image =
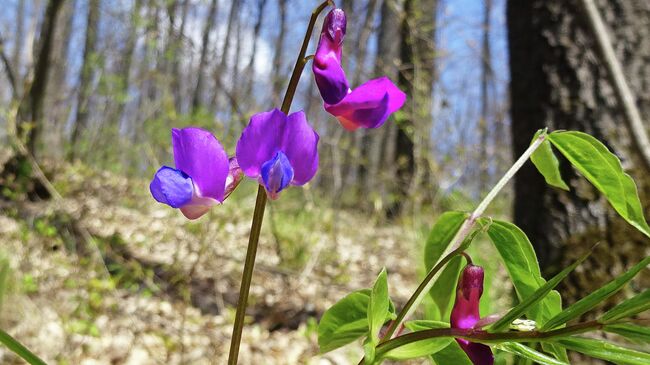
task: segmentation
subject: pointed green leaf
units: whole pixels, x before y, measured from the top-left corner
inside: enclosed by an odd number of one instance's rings
[[[647,257],[622,275],[573,304],[546,322],[542,328],[544,330],[554,328],[571,320],[583,314],[591,309],[620,290],[626,284],[639,272],[648,266],[650,262],[650,257]]]
[[[431,357],[437,365],[447,365],[451,364],[456,365],[473,365],[473,364],[467,355],[460,347],[456,341],[451,341],[448,346],[441,350],[431,355]]]
[[[554,358],[543,353],[537,351],[531,348],[520,343],[512,342],[507,342],[496,345],[496,348],[516,355],[533,361],[538,364],[543,365],[568,365],[568,362],[561,361]]]
[[[15,339],[7,333],[1,330],[0,331],[0,342],[3,344],[13,352],[27,362],[32,365],[46,365],[46,363]]]
[[[508,329],[508,327],[512,321],[520,317],[532,306],[536,304],[547,296],[548,293],[554,288],[571,272],[581,263],[587,258],[589,254],[586,254],[578,260],[552,278],[538,289],[531,295],[522,301],[499,320],[490,326],[489,330],[492,332],[499,332]]]
[[[391,350],[382,355],[381,358],[397,360],[405,360],[430,355],[435,353],[447,347],[454,339],[450,337],[437,337],[435,338],[429,338],[407,344]],[[419,321],[405,322],[405,327],[414,332],[430,329],[439,328],[449,328],[449,323],[434,321],[417,320]]]
[[[559,162],[552,150],[551,144],[546,138],[540,146],[531,156],[531,160],[538,170],[543,176],[547,184],[567,191],[570,189],[562,179],[559,168]],[[533,142],[539,138],[540,134],[545,132],[545,130],[539,130],[533,139]]]
[[[430,292],[432,298],[439,311],[441,320],[448,320],[450,316],[453,304],[456,286],[463,262],[463,258],[461,256],[457,256],[449,261],[441,273],[439,277],[434,283]]]
[[[369,328],[367,316],[367,312],[371,291],[370,289],[364,289],[350,293],[327,310],[323,315],[319,323],[318,330],[318,341],[321,353],[325,353],[352,342],[361,337],[367,335]],[[394,310],[392,303],[389,303],[389,310],[386,317],[389,318]]]
[[[638,326],[639,325],[630,324],[624,323],[626,324],[619,324],[607,325],[602,329],[607,332],[615,333],[628,339],[634,341],[639,341],[643,343],[650,343],[650,327]]]
[[[367,314],[368,318],[370,337],[372,343],[376,345],[379,340],[378,334],[382,326],[386,320],[389,307],[389,301],[386,269],[384,267],[378,276],[372,289],[371,296],[368,305],[368,310]]]
[[[492,220],[487,233],[502,259],[515,288],[518,297],[521,302],[534,294],[536,290],[543,286],[546,282],[541,275],[538,262],[532,245],[523,231],[513,224],[506,221]],[[526,312],[527,316],[541,324],[557,313],[561,311],[561,301],[559,295],[553,291],[538,303],[531,306]],[[488,222],[485,218],[480,222]]]
[[[645,365],[650,364],[650,354],[621,347],[605,341],[600,340],[576,337],[569,337],[554,341],[570,350],[576,351],[587,355],[593,357],[613,362],[617,364],[632,365]]]
[[[616,320],[630,317],[650,309],[650,289],[646,289],[645,291],[619,304],[604,314],[600,320],[604,322],[616,321]]]
[[[426,271],[430,271],[436,264],[445,251],[460,228],[467,216],[467,213],[463,212],[450,211],[442,214],[435,223],[430,232],[424,250],[424,260]]]
[[[636,186],[631,177],[623,171],[620,160],[599,141],[586,133],[572,131],[552,132],[548,138],[559,151],[570,161],[572,165],[606,197],[614,209],[629,223],[650,238],[650,228],[644,217]]]

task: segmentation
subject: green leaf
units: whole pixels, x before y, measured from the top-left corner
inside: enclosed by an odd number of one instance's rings
[[[450,316],[456,290],[455,290],[463,262],[463,258],[460,256],[456,256],[448,262],[438,278],[433,285],[430,291],[431,296],[440,313],[440,319],[444,320],[448,320]]]
[[[19,356],[24,360],[30,364],[35,365],[46,365],[46,363],[7,333],[0,329],[0,342],[2,343],[13,352]]]
[[[538,364],[545,365],[568,365],[568,362],[560,361],[543,353],[537,351],[531,348],[520,343],[510,342],[507,342],[496,345],[496,348],[516,355],[533,361]]]
[[[493,324],[489,328],[491,332],[499,332],[509,328],[508,327],[512,321],[520,317],[532,306],[536,304],[547,296],[551,290],[557,286],[563,279],[588,257],[588,253],[566,268],[551,279],[534,292],[533,294],[522,301],[499,320]]]
[[[520,302],[533,295],[545,282],[541,275],[537,258],[532,245],[523,231],[513,224],[506,221],[492,220],[487,233],[502,258],[509,276],[513,283]],[[533,319],[538,323],[543,323],[555,314],[561,310],[561,302],[558,293],[551,292],[548,296],[530,308],[526,313],[529,318]],[[486,219],[481,219],[482,224],[490,222]]]
[[[540,146],[531,156],[531,160],[538,170],[544,177],[547,184],[567,191],[570,189],[562,179],[559,168],[559,162],[552,150],[551,144],[546,138]],[[539,130],[534,137],[533,142],[538,139],[541,134],[546,132],[544,130]]]
[[[595,138],[585,133],[572,131],[552,132],[548,138],[559,151],[570,161],[572,165],[606,197],[614,209],[629,223],[650,238],[650,228],[644,217],[636,186],[631,177],[623,171],[620,160]]]
[[[542,328],[544,330],[554,328],[571,320],[583,314],[591,309],[617,292],[639,272],[643,269],[647,267],[650,262],[650,257],[647,257],[622,275],[573,304],[546,322]]]
[[[369,329],[367,314],[368,304],[370,300],[371,289],[363,289],[351,293],[336,303],[324,313],[319,323],[318,330],[318,341],[321,353],[325,353],[347,344],[367,334]],[[395,310],[390,302],[387,317],[391,316],[391,312]]]
[[[650,327],[639,326],[632,324],[615,324],[604,326],[603,331],[608,332],[615,333],[628,339],[634,341],[639,341],[645,343],[650,343]]]
[[[442,213],[430,231],[429,236],[425,245],[424,254],[424,260],[426,271],[430,271],[437,263],[447,248],[467,217],[467,213],[454,211]]]
[[[619,319],[630,317],[642,312],[650,309],[650,289],[646,289],[645,291],[619,304],[607,312],[600,318],[601,321],[606,322],[615,321]]]
[[[590,356],[619,364],[632,365],[645,365],[650,364],[650,354],[633,350],[615,345],[605,341],[600,340],[576,337],[569,337],[554,341],[570,350],[576,351]]]
[[[451,341],[449,345],[443,349],[431,355],[431,357],[437,365],[447,365],[451,364],[456,365],[473,365],[473,364],[467,355],[460,347],[456,341]]]
[[[379,340],[378,334],[382,326],[386,320],[389,307],[389,300],[386,268],[383,268],[376,280],[373,286],[370,299],[368,303],[368,308],[367,313],[371,343],[376,345]]]
[[[382,354],[381,358],[384,358],[396,360],[405,360],[430,355],[435,353],[447,347],[454,339],[450,337],[439,337],[435,338],[429,338],[407,344],[396,348]],[[444,322],[432,321],[418,320],[405,323],[405,327],[414,332],[430,329],[439,328],[449,328],[449,324]]]

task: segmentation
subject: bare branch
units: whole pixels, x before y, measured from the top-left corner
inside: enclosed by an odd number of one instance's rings
[[[12,69],[11,64],[4,51],[4,40],[0,34],[0,58],[4,66],[6,74],[12,88],[12,92],[14,96],[17,94],[16,81],[15,74]]]

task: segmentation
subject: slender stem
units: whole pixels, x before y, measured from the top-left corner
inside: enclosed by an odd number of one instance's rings
[[[507,341],[512,342],[536,342],[583,333],[589,331],[602,329],[604,325],[597,321],[589,321],[558,329],[549,331],[516,331],[496,333],[491,333],[481,330],[472,329],[442,328],[419,331],[405,334],[378,345],[376,354],[377,358],[389,351],[407,344],[431,338],[442,337],[450,337],[466,339],[472,342],[489,343],[495,343]]]
[[[4,344],[8,348],[24,360],[30,364],[35,365],[46,365],[46,363],[15,339],[7,333],[0,329],[0,343]]]
[[[228,361],[228,365],[236,365],[238,361],[238,357],[245,317],[245,315],[252,277],[257,249],[267,200],[267,196],[263,186],[259,185],[258,190],[247,251],[242,278],[231,342]],[[328,5],[334,4],[331,0],[327,0],[320,4],[312,13],[309,24],[284,97],[281,109],[286,115],[289,112],[299,80],[305,65],[309,58],[305,58],[305,56],[314,26],[318,16]]]
[[[399,313],[396,320],[391,323],[380,343],[386,342],[391,339],[396,330],[404,319],[411,315],[417,306],[423,299],[426,294],[431,288],[434,282],[433,280],[440,269],[452,258],[464,250],[462,244],[471,232],[476,222],[481,216],[492,201],[503,188],[548,136],[543,132],[529,147],[504,175],[493,188],[479,204],[472,214],[464,221],[459,230],[450,244],[448,251],[452,250],[430,271]]]
[[[263,186],[259,185],[258,190],[247,251],[237,307],[230,348],[228,365],[236,365],[238,360],[238,356],[245,316],[245,314],[252,276],[262,223],[267,199],[267,195]]]

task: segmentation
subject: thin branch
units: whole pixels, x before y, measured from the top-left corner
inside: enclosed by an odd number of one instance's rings
[[[4,40],[0,34],[0,58],[4,66],[6,74],[12,88],[12,92],[14,96],[17,95],[17,90],[16,79],[15,74],[11,66],[11,64],[4,51]]]
[[[581,2],[587,16],[591,30],[594,35],[610,78],[615,90],[617,98],[623,109],[625,116],[626,124],[632,136],[633,143],[638,151],[646,170],[650,172],[650,141],[633,94],[626,80],[621,64],[616,57],[608,31],[598,10],[593,0],[582,0]]]

